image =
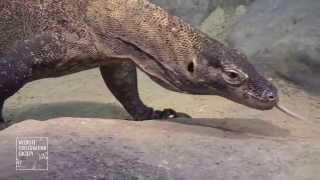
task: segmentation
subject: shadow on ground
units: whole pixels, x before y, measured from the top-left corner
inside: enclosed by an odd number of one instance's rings
[[[66,102],[62,103],[38,104],[24,106],[20,108],[16,109],[14,115],[10,115],[9,119],[14,119],[14,122],[10,121],[10,125],[26,120],[31,119],[43,121],[56,118],[63,117],[86,118],[112,119],[127,120],[131,119],[127,112],[123,108],[118,105],[114,103],[110,103],[106,104],[93,102]],[[289,135],[290,131],[286,129],[276,126],[269,122],[261,119],[230,118],[225,118],[221,119],[215,118],[194,118],[190,119],[184,118],[179,118],[175,119],[169,119],[165,120],[165,121],[183,124],[193,126],[207,127],[216,129],[237,134],[241,134],[245,133],[257,135],[261,136],[278,137],[285,137]],[[9,114],[13,114],[12,112],[8,112]]]
[[[118,105],[114,103],[109,103],[103,104],[105,103],[87,102],[60,102],[58,103],[34,104],[26,105],[11,111],[8,111],[9,117],[6,118],[10,120],[14,118],[14,122],[20,122],[24,120],[31,119],[39,120],[43,121],[45,120],[52,119],[60,117],[97,118],[106,119],[130,119],[130,117],[124,109]]]
[[[277,137],[286,137],[290,135],[290,131],[288,129],[282,128],[271,123],[265,120],[260,119],[232,118],[225,118],[221,119],[215,118],[198,118],[188,119],[182,118],[179,118],[175,119],[170,119],[166,121],[174,122],[194,126],[208,127],[221,130],[226,132],[230,132],[234,134],[251,134],[260,136]]]

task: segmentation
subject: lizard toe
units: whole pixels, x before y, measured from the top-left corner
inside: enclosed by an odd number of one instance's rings
[[[177,115],[176,119],[177,118],[191,118],[193,117],[185,113],[179,112],[176,113]]]
[[[163,109],[165,110],[161,111],[160,115],[160,119],[166,119],[181,118],[190,118],[192,117],[187,114],[179,112],[177,112],[172,109],[168,109],[170,108],[166,109]]]
[[[174,111],[175,110],[171,109],[168,108],[161,111],[162,110],[154,110],[151,108],[148,108],[144,114],[139,114],[134,116],[134,120],[137,121],[149,120],[154,119],[165,119],[182,118],[190,118],[192,117],[187,114],[183,113]]]

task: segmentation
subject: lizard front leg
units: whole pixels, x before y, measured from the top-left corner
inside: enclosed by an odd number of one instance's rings
[[[100,67],[101,74],[106,84],[115,97],[117,98],[127,111],[133,118],[135,120],[161,119],[164,119],[180,117],[190,117],[189,115],[182,113],[178,113],[171,109],[164,109],[163,111],[155,110],[152,108],[145,105],[140,98],[139,95],[137,83],[137,76],[136,67],[133,62],[127,61],[122,62],[109,64],[105,66]]]

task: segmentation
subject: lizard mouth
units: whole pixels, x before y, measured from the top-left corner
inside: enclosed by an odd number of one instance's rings
[[[277,105],[278,101],[278,97],[276,97],[271,100],[267,100],[266,98],[262,97],[257,97],[255,94],[248,92],[243,96],[247,96],[247,101],[246,99],[245,103],[241,103],[243,104],[256,109],[263,110],[269,110],[273,108]]]
[[[151,79],[161,86],[162,87],[172,91],[179,92],[181,92],[181,90],[174,85],[169,81],[152,75],[147,73]]]

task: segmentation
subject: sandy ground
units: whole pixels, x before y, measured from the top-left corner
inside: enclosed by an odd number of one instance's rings
[[[5,118],[12,120],[15,124],[4,130],[0,131],[0,179],[34,179],[40,177],[44,179],[175,179],[267,180],[317,180],[320,167],[320,99],[283,82],[276,83],[280,90],[282,104],[308,119],[304,121],[293,119],[275,109],[270,111],[259,111],[245,107],[222,98],[213,96],[193,96],[174,93],[161,88],[144,75],[140,74],[139,78],[141,95],[144,101],[149,105],[160,109],[168,107],[191,114],[195,119],[185,119],[137,122],[121,120],[131,118],[114,98],[104,84],[97,70],[91,70],[57,79],[47,79],[31,83],[26,86],[7,102],[5,108]],[[15,140],[16,136],[44,136],[49,137],[49,172],[15,172]],[[59,117],[75,117],[71,118],[53,119]]]
[[[302,121],[291,118],[276,109],[269,111],[260,111],[248,108],[217,96],[194,96],[176,93],[164,89],[154,83],[147,77],[140,73],[139,80],[139,89],[144,102],[148,105],[160,109],[169,107],[181,112],[185,112],[191,115],[195,118],[203,118],[226,119],[232,128],[246,128],[247,124],[256,124],[262,128],[267,128],[262,125],[266,123],[271,127],[276,127],[289,129],[292,136],[303,137],[320,137],[320,100],[319,96],[313,96],[288,84],[281,82],[276,83],[280,91],[281,103],[293,111],[298,113],[307,118],[307,121]],[[130,117],[112,95],[103,82],[97,69],[88,71],[55,79],[46,79],[34,82],[27,85],[14,96],[8,100],[5,106],[5,118],[18,122],[27,119],[45,120],[60,117],[77,117],[129,119]]]

